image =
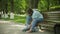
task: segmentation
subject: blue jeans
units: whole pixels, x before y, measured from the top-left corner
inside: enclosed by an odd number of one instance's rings
[[[43,18],[38,18],[40,19],[37,18],[32,20],[31,16],[27,16],[26,21],[26,25],[27,27],[26,28],[30,27],[28,25],[32,24],[31,25],[31,30],[34,31],[37,24],[42,22],[43,20]],[[31,23],[31,21],[32,21],[32,22]]]

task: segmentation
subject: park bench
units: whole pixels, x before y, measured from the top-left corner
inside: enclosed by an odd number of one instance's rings
[[[48,12],[42,12],[44,16],[44,20],[42,24],[41,22],[40,24],[41,27],[40,27],[42,30],[41,26],[42,28],[43,26],[46,30],[53,31],[54,31],[54,28],[55,24],[58,24],[56,23],[60,24],[60,11],[52,11]]]

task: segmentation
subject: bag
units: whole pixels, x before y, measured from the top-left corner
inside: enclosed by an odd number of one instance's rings
[[[56,34],[60,34],[60,24],[56,24],[54,27],[54,33]]]

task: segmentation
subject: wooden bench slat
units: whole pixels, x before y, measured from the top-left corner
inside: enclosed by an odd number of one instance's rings
[[[44,16],[44,21],[47,23],[43,23],[39,25],[43,26],[47,27],[48,28],[46,29],[53,30],[53,28],[56,23],[60,23],[60,11],[53,11],[49,12],[42,12]],[[50,29],[50,28],[51,28],[52,29]]]
[[[52,11],[50,12],[45,12],[48,13],[60,13],[60,11]]]

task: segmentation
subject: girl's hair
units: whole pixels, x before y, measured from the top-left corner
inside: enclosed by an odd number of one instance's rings
[[[32,16],[33,12],[34,11],[30,8],[27,9],[27,14],[31,16]]]

